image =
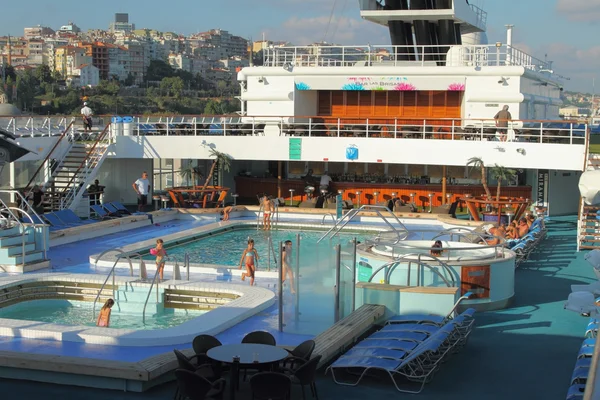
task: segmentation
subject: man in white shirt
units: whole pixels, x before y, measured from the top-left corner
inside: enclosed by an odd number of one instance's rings
[[[141,178],[137,179],[132,185],[133,188],[137,194],[138,200],[138,212],[144,212],[144,209],[147,203],[148,196],[150,189],[150,184],[148,179],[148,175],[146,171],[144,171]]]
[[[321,177],[320,182],[320,189],[322,190],[324,189],[329,190],[329,186],[332,179],[328,174],[328,171],[325,171]]]
[[[90,131],[91,133],[92,127],[92,117],[93,113],[90,107],[88,107],[87,102],[84,102],[84,106],[81,110],[81,114],[83,118],[84,130],[84,132]]]

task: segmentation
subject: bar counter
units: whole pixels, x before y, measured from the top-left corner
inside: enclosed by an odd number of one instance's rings
[[[389,200],[394,192],[407,203],[411,201],[410,193],[415,193],[414,202],[419,206],[429,206],[429,194],[433,192],[432,207],[442,205],[442,185],[438,183],[434,184],[367,183],[359,182],[331,182],[332,191],[343,190],[343,200],[351,200],[354,204],[358,203],[356,196],[360,196],[360,204],[375,204],[374,193],[378,191],[377,202]],[[242,176],[235,177],[236,191],[240,198],[255,198],[258,193],[265,193],[277,198],[278,188],[278,180],[274,178],[258,178]],[[305,187],[305,181],[300,179],[281,179],[281,196],[289,201],[291,194],[289,190],[293,189],[293,200],[297,202],[306,200]],[[453,202],[467,195],[480,196],[486,194],[481,184],[475,185],[446,185],[446,193],[451,195],[448,202]],[[526,198],[531,198],[532,190],[531,186],[502,186],[501,197]],[[495,196],[496,186],[490,184],[490,192]],[[316,192],[318,192],[318,180],[315,186]],[[360,195],[355,194],[361,191]]]

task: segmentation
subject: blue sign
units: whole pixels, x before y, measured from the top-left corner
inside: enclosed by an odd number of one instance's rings
[[[338,220],[342,218],[343,204],[342,195],[340,194],[339,193],[336,197],[336,216]]]
[[[351,145],[346,148],[346,159],[349,160],[353,161],[358,159],[359,156],[358,149],[355,145]]]

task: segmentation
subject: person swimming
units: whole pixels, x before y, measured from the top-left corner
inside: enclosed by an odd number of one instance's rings
[[[241,269],[245,260],[246,273],[242,273],[242,281],[244,281],[246,277],[250,277],[250,286],[254,285],[256,267],[254,263],[259,261],[259,257],[257,252],[254,246],[254,240],[249,237],[247,247],[244,251],[240,260],[239,269]]]

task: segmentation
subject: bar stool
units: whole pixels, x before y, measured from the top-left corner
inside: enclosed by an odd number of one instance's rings
[[[451,203],[451,199],[453,195],[454,194],[447,193],[446,196],[446,204],[450,204]]]
[[[169,197],[165,196],[160,196],[160,199],[162,203],[162,208],[164,209],[168,208],[168,204],[170,200]]]
[[[511,221],[512,223],[512,219],[514,216],[514,212],[512,210],[505,212],[505,216],[506,214],[508,218],[508,224],[510,225]]]
[[[337,191],[338,195],[342,195],[343,197],[344,190],[341,190],[341,189]]]
[[[412,191],[409,195],[411,199],[411,203],[416,204],[414,200],[414,199],[416,195],[417,194],[413,192]]]
[[[231,196],[233,197],[233,203],[234,201],[233,206],[235,207],[237,203],[237,199],[239,196],[239,194],[235,193],[234,192]]]
[[[434,193],[428,193],[429,201],[429,211],[427,212],[432,213],[432,200],[435,195]]]
[[[362,193],[362,191],[357,191],[355,192],[357,199],[357,207],[360,208],[360,197]]]
[[[153,195],[152,197],[154,205],[154,209],[155,211],[159,210],[160,206],[161,196],[159,195]]]
[[[391,194],[392,198],[396,198],[397,196],[397,192],[392,192]]]
[[[469,220],[473,220],[473,216],[472,216],[468,207],[467,208],[467,212],[469,216]],[[473,195],[471,194],[466,194],[463,196],[467,199],[469,199],[473,197]],[[463,211],[462,202],[461,203],[461,212]]]
[[[374,192],[373,192],[375,203],[374,205],[377,205],[378,203],[378,197],[380,193],[381,192],[376,191]]]
[[[305,189],[306,197],[307,195],[307,200],[311,199],[313,195],[313,193],[315,189],[313,186],[307,186]]]
[[[289,189],[290,195],[290,204],[288,205],[292,206],[293,204],[293,195],[295,191],[295,189]]]

